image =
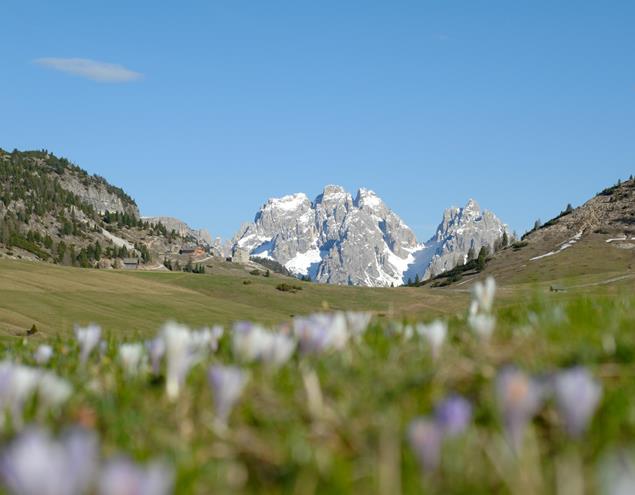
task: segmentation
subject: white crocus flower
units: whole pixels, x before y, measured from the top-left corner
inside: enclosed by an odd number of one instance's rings
[[[192,331],[192,336],[193,344],[206,353],[210,351],[215,353],[218,349],[219,341],[225,331],[221,325],[216,325],[210,328],[201,328],[201,329]]]
[[[416,331],[419,336],[425,339],[430,346],[432,355],[436,360],[439,356],[447,335],[447,322],[440,320],[436,320],[428,324],[417,324],[415,328]]]
[[[173,400],[177,398],[184,383],[188,373],[192,366],[206,358],[210,351],[208,332],[191,332],[187,326],[182,325],[172,322],[168,322],[161,330],[160,335],[165,343],[165,353],[167,361],[166,384],[166,389],[169,400]]]
[[[193,363],[192,355],[190,347],[190,332],[187,327],[173,323],[168,323],[163,328],[162,336],[165,342],[166,348],[167,369],[166,384],[166,390],[169,399],[173,400],[177,398],[184,383],[188,372]]]
[[[4,407],[11,410],[13,423],[19,428],[22,428],[22,413],[25,403],[32,398],[37,389],[41,374],[41,370],[18,364],[8,363],[9,368],[7,387],[3,392],[6,392],[3,398]]]
[[[295,339],[281,332],[272,332],[259,325],[246,322],[239,322],[234,327],[232,338],[232,347],[234,355],[242,361],[247,362],[259,361],[276,367],[285,363],[292,355],[296,345]]]
[[[270,333],[268,340],[268,347],[264,353],[262,358],[265,363],[274,367],[279,367],[286,363],[292,355],[296,346],[296,341],[291,337],[282,333]]]
[[[51,372],[45,372],[41,374],[38,385],[38,396],[42,404],[45,409],[55,409],[59,407],[69,399],[72,393],[73,389],[69,382]]]
[[[137,376],[141,371],[145,361],[145,357],[143,345],[140,343],[125,343],[120,345],[118,353],[118,357],[121,362],[125,372],[130,376]]]
[[[249,322],[239,322],[234,325],[232,335],[232,350],[234,355],[243,362],[251,362],[260,359],[269,344],[269,335],[266,329],[261,325]]]
[[[101,328],[96,325],[90,325],[86,327],[76,327],[75,332],[77,340],[80,346],[80,361],[83,365],[87,360],[93,350],[99,343],[101,334]]]
[[[37,349],[34,354],[34,360],[38,365],[43,366],[47,364],[50,360],[53,354],[53,350],[51,346],[46,344],[41,344]]]
[[[468,316],[468,324],[480,338],[484,340],[488,340],[494,332],[496,324],[496,319],[494,316],[487,314],[477,314]]]
[[[475,283],[472,290],[473,300],[476,304],[475,312],[490,313],[492,309],[496,290],[496,284],[494,278],[490,276],[486,279],[484,283],[478,282]]]

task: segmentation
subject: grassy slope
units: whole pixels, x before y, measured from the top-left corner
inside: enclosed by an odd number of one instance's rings
[[[297,282],[304,289],[296,293],[281,292],[274,288],[282,279],[249,276],[214,275],[210,276],[178,273],[103,271],[62,267],[48,264],[0,260],[0,332],[4,335],[22,334],[35,322],[44,336],[70,332],[74,323],[98,322],[105,330],[145,335],[153,333],[161,323],[170,318],[193,325],[225,324],[238,319],[250,319],[270,323],[285,321],[293,314],[308,313],[322,308],[371,310],[387,315],[429,316],[458,310],[465,306],[468,295],[460,293],[449,296],[441,291],[423,291],[416,289],[376,289],[329,286]],[[244,285],[243,280],[250,280],[252,284]]]
[[[509,296],[529,291],[549,291],[550,287],[562,288],[571,293],[595,293],[602,287],[602,293],[619,291],[635,287],[635,249],[620,249],[614,244],[609,244],[604,241],[612,236],[606,235],[590,234],[570,248],[551,256],[532,261],[531,258],[542,255],[556,248],[558,244],[532,243],[516,252],[510,248],[498,253],[486,266],[485,270],[480,274],[466,276],[459,282],[452,285],[448,290],[453,291],[468,290],[475,281],[491,275]]]

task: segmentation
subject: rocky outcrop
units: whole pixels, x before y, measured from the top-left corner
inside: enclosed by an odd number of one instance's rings
[[[194,240],[198,243],[210,246],[212,245],[212,238],[209,232],[205,229],[193,229],[185,222],[176,218],[167,216],[156,216],[154,217],[142,217],[142,219],[154,225],[155,224],[161,223],[167,228],[168,232],[175,231],[180,236],[184,238],[190,238]]]
[[[438,227],[435,234],[426,244],[426,249],[430,251],[429,256],[430,260],[428,266],[421,276],[422,280],[451,269],[460,263],[466,263],[471,247],[476,255],[484,245],[493,253],[496,243],[500,241],[505,232],[511,240],[511,234],[507,226],[498,219],[495,214],[487,210],[482,210],[475,200],[470,199],[463,208],[453,207],[445,210],[442,221]]]
[[[98,178],[89,176],[76,174],[73,170],[67,170],[60,178],[60,185],[65,189],[75,194],[82,199],[82,201],[90,205],[99,213],[110,212],[127,213],[138,218],[140,214],[138,207],[133,201],[120,194],[115,193],[113,188],[108,186],[106,182]]]

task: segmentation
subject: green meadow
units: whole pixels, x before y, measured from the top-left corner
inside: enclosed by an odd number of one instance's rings
[[[0,331],[4,335],[21,335],[35,323],[41,336],[65,335],[71,333],[74,324],[99,323],[105,331],[122,335],[151,335],[167,318],[195,326],[230,323],[242,319],[278,324],[294,316],[327,309],[369,310],[385,318],[406,316],[417,317],[438,315],[463,308],[469,296],[462,292],[449,296],[442,291],[425,293],[413,288],[381,289],[321,285],[275,277],[221,274],[217,275],[80,269],[49,264],[0,260]],[[286,282],[303,288],[295,292],[284,292],[276,289],[277,285]]]

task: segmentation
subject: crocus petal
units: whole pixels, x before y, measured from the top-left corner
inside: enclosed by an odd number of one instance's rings
[[[443,432],[436,422],[427,418],[417,418],[411,422],[408,428],[408,440],[421,466],[423,471],[433,471],[438,467],[440,459],[440,453],[443,436]]]
[[[496,391],[499,409],[503,419],[505,432],[511,445],[517,452],[521,451],[525,429],[542,404],[543,398],[543,390],[539,384],[523,372],[510,366],[499,373],[496,382]]]
[[[243,370],[235,366],[228,366],[216,365],[209,368],[208,373],[208,379],[213,392],[216,416],[222,423],[226,423],[248,380],[248,374]]]
[[[555,376],[553,387],[557,407],[564,420],[566,429],[571,436],[578,437],[585,431],[600,401],[602,394],[602,387],[584,367],[576,367],[560,372]]]

